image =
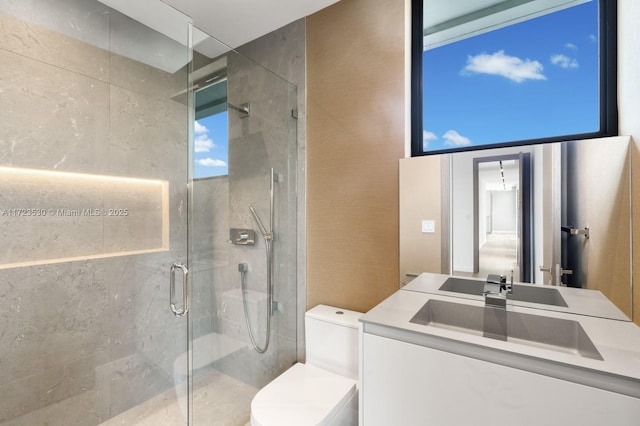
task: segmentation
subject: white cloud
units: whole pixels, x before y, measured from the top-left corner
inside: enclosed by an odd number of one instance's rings
[[[426,131],[423,131],[423,140],[426,141],[436,140],[437,138],[437,136],[432,132],[428,131],[424,130]]]
[[[208,136],[209,130],[207,127],[201,124],[196,120],[194,130],[195,134],[194,147],[194,151],[197,153],[209,152],[212,148],[216,147],[212,139]]]
[[[205,126],[201,124],[197,121],[195,121],[195,134],[198,135],[205,134],[209,132],[209,129]]]
[[[544,67],[540,62],[527,59],[523,60],[517,57],[506,55],[503,50],[491,54],[484,53],[474,56],[468,56],[467,63],[463,71],[474,73],[488,74],[502,76],[518,83],[528,80],[547,80],[542,72]]]
[[[599,40],[598,39],[595,35],[591,34],[589,34],[588,39],[591,42],[595,43]]]
[[[213,141],[205,134],[196,136],[194,143],[194,151],[197,153],[208,152],[216,146]]]
[[[228,165],[225,161],[217,159],[213,159],[208,157],[207,158],[194,160],[196,164],[205,167],[225,167]]]
[[[560,54],[552,55],[550,59],[552,64],[559,66],[566,69],[571,68],[575,69],[579,67],[578,61],[565,55]]]
[[[461,146],[467,146],[471,144],[471,140],[468,138],[459,134],[456,130],[449,130],[442,136],[445,141],[445,145],[451,145],[456,147]]]
[[[575,45],[571,43],[567,43],[563,46],[566,48],[570,50],[577,51],[578,49],[579,48]]]
[[[423,150],[425,150],[428,148],[430,141],[436,140],[439,138],[432,132],[431,132],[423,130]]]

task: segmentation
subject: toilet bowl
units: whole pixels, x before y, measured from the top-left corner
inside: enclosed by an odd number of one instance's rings
[[[358,422],[358,323],[361,313],[323,305],[318,305],[305,314],[305,343],[307,362],[295,364],[259,391],[251,402],[251,426],[355,426]]]

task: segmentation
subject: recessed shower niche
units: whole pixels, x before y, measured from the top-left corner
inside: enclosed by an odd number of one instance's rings
[[[66,261],[146,253],[168,249],[169,214],[168,209],[168,181],[142,179],[13,167],[0,167],[0,227],[4,243],[0,248],[0,269]]]

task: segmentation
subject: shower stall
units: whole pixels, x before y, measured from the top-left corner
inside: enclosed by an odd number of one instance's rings
[[[199,425],[245,425],[249,420],[250,401],[257,390],[297,361],[297,159],[296,86],[194,27],[189,18],[160,3],[160,10],[140,13],[111,9],[108,0],[1,0],[0,5],[0,301],[0,425]],[[248,327],[259,344],[270,341],[263,354],[253,349]],[[265,233],[257,229],[256,216],[262,219]]]

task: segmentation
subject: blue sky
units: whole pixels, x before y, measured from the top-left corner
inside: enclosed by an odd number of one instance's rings
[[[228,175],[228,136],[227,111],[200,119],[195,122],[194,155],[194,178],[224,175]]]
[[[599,126],[598,87],[598,46],[597,1],[591,1],[581,5],[424,52],[423,57],[423,142],[427,151],[597,131]]]

